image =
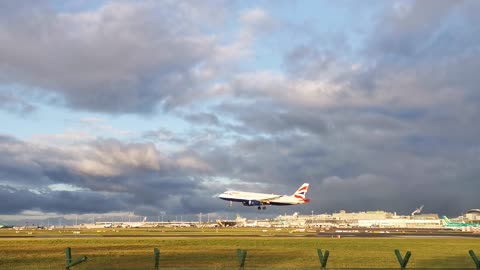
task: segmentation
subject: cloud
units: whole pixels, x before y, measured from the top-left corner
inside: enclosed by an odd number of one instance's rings
[[[9,19],[0,19],[1,59],[0,76],[3,81],[13,80],[44,89],[36,90],[58,93],[71,108],[98,112],[119,113],[150,113],[160,106],[175,108],[174,116],[185,124],[185,128],[180,131],[154,125],[132,140],[138,143],[66,133],[61,146],[59,137],[52,137],[53,145],[41,140],[25,141],[6,136],[0,137],[0,175],[4,193],[23,194],[33,206],[41,197],[64,198],[85,194],[97,202],[109,196],[120,205],[148,213],[162,211],[188,213],[209,212],[226,213],[223,203],[212,196],[230,188],[290,194],[303,182],[310,182],[310,204],[291,208],[269,208],[267,216],[292,211],[385,210],[408,214],[420,205],[425,204],[425,211],[456,215],[469,208],[478,208],[479,146],[480,130],[477,125],[480,105],[478,84],[480,30],[477,26],[479,5],[474,1],[435,1],[371,2],[373,11],[362,8],[366,22],[358,22],[362,37],[358,37],[357,26],[324,34],[307,19],[298,25],[278,31],[280,15],[261,6],[235,13],[221,3],[218,17],[213,6],[187,2],[147,2],[110,2],[97,9],[75,13],[62,13],[38,6],[7,6]],[[282,66],[273,70],[250,65],[249,60],[264,57],[254,45],[263,43],[273,31],[277,35],[295,36],[292,30],[303,30],[302,35],[309,36],[271,49],[283,61]],[[83,120],[85,126],[116,134],[123,132],[92,116]],[[238,27],[216,28],[214,24],[231,20],[240,23]],[[79,190],[48,190],[49,185],[69,185]],[[93,209],[89,206],[69,210],[59,207],[58,212],[76,211],[85,213]],[[242,214],[254,215],[251,208],[241,206],[232,209]],[[28,208],[18,202],[9,213],[17,213]],[[21,22],[19,14],[36,14],[31,21]],[[102,211],[120,211],[118,206],[108,204]],[[75,135],[82,139],[73,144],[67,140]],[[44,211],[55,211],[47,205],[42,205]],[[179,109],[177,104],[190,104]],[[45,31],[37,31],[40,24]]]
[[[379,51],[393,55],[409,57],[416,55],[423,47],[428,45],[449,21],[452,14],[462,5],[462,1],[436,1],[428,0],[426,1],[415,1],[393,2],[386,9],[380,17],[374,30],[375,34],[371,36],[373,45],[369,48],[374,52]]]
[[[240,21],[244,24],[245,29],[243,33],[247,36],[252,36],[257,35],[260,33],[267,33],[272,31],[279,26],[279,22],[277,22],[263,9],[257,7],[250,9],[246,10],[241,14]]]
[[[323,211],[381,209],[408,214],[419,205],[426,204],[431,212],[455,215],[475,206],[475,196],[470,190],[480,188],[471,180],[478,178],[480,171],[471,165],[478,161],[477,148],[479,131],[475,118],[480,106],[476,87],[479,82],[473,71],[479,69],[478,42],[480,32],[470,23],[473,19],[471,9],[477,7],[471,2],[425,2],[388,3],[380,12],[371,31],[361,46],[339,46],[343,48],[359,48],[352,52],[332,50],[332,45],[314,41],[303,42],[285,53],[286,72],[259,71],[239,74],[225,87],[235,99],[227,100],[213,109],[234,124],[220,124],[224,129],[236,132],[235,142],[228,146],[218,146],[208,155],[218,174],[233,179],[245,179],[247,188],[261,182],[285,192],[304,181],[310,181],[312,204],[304,207]],[[456,201],[459,193],[463,197]]]
[[[115,140],[100,140],[57,147],[26,142],[5,136],[0,138],[0,178],[4,193],[13,196],[22,195],[23,201],[12,201],[8,213],[19,213],[23,210],[28,209],[27,205],[45,211],[63,213],[73,212],[80,213],[125,210],[128,205],[129,210],[144,208],[148,205],[152,209],[159,207],[169,210],[173,208],[178,209],[182,206],[168,202],[180,194],[186,198],[190,195],[207,192],[202,186],[201,176],[208,175],[210,165],[193,151],[162,154],[151,144],[128,144]],[[102,200],[110,201],[93,211]],[[52,187],[69,187],[62,191]],[[69,200],[76,200],[78,203],[68,204]]]
[[[4,186],[0,186],[0,195],[7,201],[0,208],[1,214],[18,214],[24,211],[34,209],[45,213],[52,212],[59,214],[86,213],[101,213],[124,210],[128,208],[125,198],[127,196],[123,194],[115,196],[111,196],[107,193],[103,193],[87,191],[78,191],[74,192],[62,191],[52,191],[40,193],[32,192],[26,189],[15,189]]]
[[[213,73],[229,59],[225,54],[225,47],[219,43],[219,38],[209,29],[214,29],[227,12],[221,1],[205,5],[198,5],[194,2],[187,1],[165,2],[148,1],[138,2],[109,2],[95,10],[72,13],[54,11],[50,6],[35,2],[25,5],[16,5],[9,1],[2,3],[2,11],[9,14],[0,20],[0,79],[5,83],[13,82],[59,96],[56,102],[75,109],[114,113],[151,113],[160,106],[170,107],[186,102],[201,95],[202,88],[210,76],[204,77],[208,73]]]
[[[10,93],[6,91],[3,94],[0,90],[0,109],[2,109],[6,111],[15,113],[21,115],[25,115],[33,113],[36,109],[36,106],[30,103],[29,101],[25,100],[11,92]]]

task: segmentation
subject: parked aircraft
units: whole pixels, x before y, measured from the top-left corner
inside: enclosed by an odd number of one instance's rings
[[[285,205],[292,205],[308,203],[310,200],[305,197],[308,189],[309,185],[308,183],[304,183],[294,194],[290,195],[281,195],[260,193],[237,191],[227,191],[217,197],[221,199],[232,202],[240,202],[246,206],[257,206],[258,210],[263,209],[265,210],[267,205],[276,205],[280,206]]]
[[[83,224],[84,223],[80,224],[80,228],[94,229],[107,228],[112,228],[112,223],[102,223],[98,224],[94,223],[89,223]]]
[[[0,228],[13,228],[13,225],[0,224]]]
[[[445,216],[444,215],[442,220],[445,227],[459,228],[466,227],[479,227],[480,229],[480,224],[476,223],[455,222],[450,221],[446,216]]]
[[[124,222],[120,225],[124,228],[137,228],[142,226],[145,225],[147,218],[148,217],[144,217],[143,221],[141,222]]]

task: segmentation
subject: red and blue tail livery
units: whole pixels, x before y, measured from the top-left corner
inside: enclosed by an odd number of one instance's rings
[[[311,201],[305,197],[308,190],[309,184],[307,183],[302,184],[293,195],[282,195],[259,193],[239,191],[227,191],[220,195],[219,194],[219,198],[227,201],[234,202],[240,202],[246,206],[257,206],[258,210],[263,209],[265,210],[267,205],[279,205],[277,206],[304,204]]]
[[[310,200],[306,198],[306,194],[308,190],[309,185],[308,183],[304,183],[293,195],[294,197],[302,200],[306,203],[308,203]]]

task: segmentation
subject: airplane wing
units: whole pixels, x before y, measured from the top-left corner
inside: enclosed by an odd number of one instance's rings
[[[266,197],[261,199],[256,199],[259,201],[264,204],[269,204],[270,202],[271,201],[277,199],[284,196],[281,195],[274,195],[270,197]]]

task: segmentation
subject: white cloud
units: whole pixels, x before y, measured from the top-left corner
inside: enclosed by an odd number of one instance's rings
[[[65,104],[73,108],[115,113],[133,112],[138,113],[148,113],[153,111],[161,104],[173,106],[189,100],[191,95],[199,95],[202,83],[212,77],[226,61],[230,61],[235,52],[224,52],[229,45],[220,45],[212,32],[202,29],[212,22],[217,22],[221,16],[210,17],[213,8],[221,14],[222,5],[211,5],[198,6],[192,2],[165,2],[147,1],[145,2],[110,2],[96,10],[77,13],[55,13],[51,11],[26,7],[21,11],[35,19],[23,21],[18,18],[24,14],[15,9],[10,16],[18,19],[15,25],[0,19],[0,40],[2,44],[0,51],[0,73],[4,83],[14,81],[19,84],[37,88],[41,91],[55,93],[64,100]]]
[[[271,24],[272,20],[265,10],[262,9],[257,7],[257,8],[250,9],[243,12],[241,16],[241,21],[246,27],[254,29],[262,28]]]
[[[186,156],[178,159],[176,161],[180,166],[189,169],[194,169],[200,171],[207,171],[211,170],[211,168],[206,162],[194,157],[190,156]]]

